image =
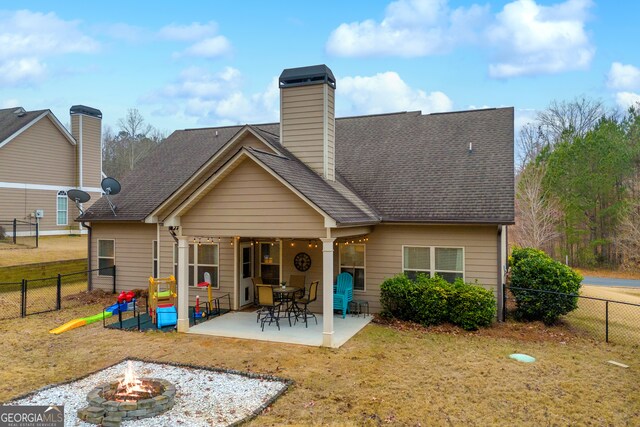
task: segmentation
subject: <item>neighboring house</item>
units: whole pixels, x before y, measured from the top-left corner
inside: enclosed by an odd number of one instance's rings
[[[102,113],[96,109],[80,105],[71,107],[71,134],[50,110],[25,111],[22,107],[0,109],[0,221],[10,221],[14,219],[33,222],[38,221],[41,235],[69,234],[78,233],[82,227],[73,220],[79,213],[74,203],[67,199],[67,190],[74,188],[80,188],[90,193],[93,199],[84,206],[89,206],[102,195],[100,185],[102,177],[101,128]]]
[[[113,215],[105,200],[98,200],[81,219],[90,222],[93,266],[117,265],[117,290],[147,287],[147,277],[176,275],[178,281],[179,331],[188,331],[187,307],[202,290],[194,287],[210,271],[216,293],[230,293],[234,310],[253,303],[252,276],[259,276],[271,284],[289,280],[290,274],[306,274],[306,281],[319,280],[322,288],[314,310],[331,314],[334,279],[343,270],[354,275],[354,298],[368,300],[372,311],[380,311],[380,283],[398,272],[440,274],[450,281],[458,277],[492,289],[499,297],[506,258],[506,227],[514,222],[514,193],[513,108],[503,108],[423,115],[418,111],[334,119],[335,77],[325,65],[284,70],[280,78],[280,123],[181,130],[174,133],[122,181],[122,192],[114,198],[117,216]],[[323,316],[324,343],[331,346],[333,331],[332,316]],[[299,272],[294,261],[299,253],[308,255],[312,263],[304,273]],[[111,289],[112,277],[92,276],[93,288]]]

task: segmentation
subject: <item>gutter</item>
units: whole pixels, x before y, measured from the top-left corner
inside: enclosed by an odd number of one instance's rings
[[[87,279],[88,281],[88,290],[90,291],[93,289],[92,284],[92,271],[91,273],[92,267],[92,247],[91,243],[92,239],[92,226],[87,225],[84,221],[80,221],[82,226],[88,229],[88,252],[87,250],[88,256],[88,271],[89,271]]]

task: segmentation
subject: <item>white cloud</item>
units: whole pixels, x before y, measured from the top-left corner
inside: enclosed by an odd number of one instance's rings
[[[491,77],[504,78],[527,75],[547,74],[588,68],[595,52],[585,28],[593,0],[568,0],[548,6],[538,5],[535,0],[514,0],[506,5],[498,14],[492,14],[488,5],[473,4],[468,7],[451,8],[446,0],[396,0],[388,5],[382,21],[368,20],[340,24],[330,35],[326,45],[327,52],[332,55],[349,57],[388,56],[411,57],[432,55],[449,51],[458,46],[478,46],[484,49],[491,59],[488,70]]]
[[[59,18],[54,12],[46,14],[25,10],[8,12],[0,12],[0,85],[14,85],[34,83],[42,80],[46,77],[47,65],[43,58],[58,56],[73,53],[95,53],[99,48],[98,42],[83,34],[79,27],[80,21],[66,21]]]
[[[361,22],[343,23],[332,32],[326,45],[328,53],[337,56],[359,57],[383,55],[388,56],[415,57],[445,52],[461,41],[473,38],[474,30],[487,16],[488,6],[473,5],[468,8],[449,9],[446,0],[397,0],[387,6],[384,19],[379,23],[370,19]]]
[[[420,110],[424,113],[450,111],[454,105],[447,95],[440,91],[436,91],[428,93],[420,89],[415,89],[406,84],[396,72],[389,71],[371,76],[344,77],[338,80],[336,99],[338,115],[372,114],[411,110]]]
[[[0,104],[0,108],[3,109],[16,107],[20,106],[20,103],[18,99],[13,98],[11,99],[7,99],[1,102]]]
[[[188,57],[216,58],[227,53],[231,50],[231,44],[225,36],[217,34],[218,30],[218,25],[212,21],[204,24],[197,22],[186,25],[171,24],[162,28],[158,33],[158,37],[169,40],[187,42],[192,42],[192,44],[182,51],[173,53],[173,58]]]
[[[279,112],[279,87],[275,76],[264,91],[251,94],[245,94],[242,89],[243,77],[239,70],[228,67],[217,73],[210,73],[201,68],[191,67],[183,71],[175,82],[156,92],[144,97],[143,102],[159,105],[154,114],[161,115],[182,116],[194,119],[197,123],[206,125],[236,124],[277,121]]]
[[[38,60],[37,58],[29,57],[24,57],[22,58],[0,61],[0,85],[5,86],[13,86],[25,83],[36,83],[42,81],[45,77],[46,69],[46,65]]]
[[[541,6],[532,0],[517,0],[504,6],[503,10],[496,16],[496,22],[487,29],[487,37],[494,51],[495,62],[489,65],[489,76],[500,78],[528,75],[557,73],[563,71],[584,69],[588,67],[594,55],[595,51],[584,28],[588,15],[588,11],[592,5],[591,0],[570,0],[551,6]]]
[[[160,37],[168,40],[183,41],[193,41],[205,38],[213,35],[217,33],[218,27],[215,22],[212,21],[204,24],[197,22],[185,25],[170,24],[160,29],[159,34]]]
[[[640,109],[640,94],[632,92],[617,92],[616,95],[616,101],[621,109],[626,110],[633,105],[636,109]]]
[[[608,76],[607,84],[610,88],[622,90],[631,90],[640,88],[640,68],[630,65],[626,65],[615,61],[611,66]]]
[[[207,58],[214,58],[222,55],[230,51],[231,45],[227,38],[223,36],[217,36],[205,39],[198,42],[185,49],[182,55],[189,56],[193,56]]]

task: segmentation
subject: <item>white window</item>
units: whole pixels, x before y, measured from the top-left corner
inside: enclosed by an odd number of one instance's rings
[[[431,277],[437,274],[449,282],[453,282],[456,278],[460,278],[464,279],[464,248],[458,247],[439,247],[417,246],[403,246],[403,271],[409,278],[414,279],[421,273]]]
[[[340,246],[340,272],[348,272],[354,277],[354,290],[361,291],[365,291],[365,244],[345,244]]]
[[[152,244],[152,275],[155,279],[159,277],[158,266],[158,241],[154,240]]]
[[[189,286],[194,286],[204,281],[204,273],[207,272],[211,275],[212,288],[219,289],[219,245],[215,243],[203,243],[199,244],[189,244],[188,249],[188,262]],[[174,243],[174,276],[178,278],[178,246]]]
[[[98,252],[98,268],[100,269],[98,272],[98,276],[113,276],[113,270],[109,267],[113,267],[115,264],[115,240],[97,240]]]
[[[56,225],[60,226],[64,226],[68,225],[68,202],[67,193],[64,191],[59,191],[57,194],[57,206]]]
[[[424,274],[430,277],[431,275],[431,264],[430,260],[431,256],[431,248],[427,247],[415,247],[405,246],[403,253],[403,271],[410,279],[415,280],[419,274]]]

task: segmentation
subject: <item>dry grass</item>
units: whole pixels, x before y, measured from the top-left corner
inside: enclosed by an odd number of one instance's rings
[[[614,342],[640,345],[640,306],[631,306],[623,304],[609,303],[609,340]],[[593,336],[604,341],[606,332],[606,303],[603,301],[583,299],[578,300],[578,309],[566,316],[565,321],[572,326],[588,331]],[[591,297],[636,304],[640,304],[640,289],[633,288],[590,286],[581,286],[581,295]]]
[[[640,272],[632,271],[624,271],[604,269],[591,269],[575,268],[575,270],[584,276],[597,277],[615,278],[624,279],[640,279]]]
[[[400,323],[390,325],[372,324],[342,347],[335,350],[252,341],[170,333],[138,333],[107,330],[96,324],[55,336],[47,333],[50,328],[71,319],[96,313],[103,305],[95,304],[27,318],[0,322],[3,346],[0,362],[0,399],[5,400],[45,385],[71,379],[102,368],[128,356],[211,366],[277,375],[295,380],[294,386],[251,425],[518,425],[633,425],[640,417],[640,372],[638,348],[606,344],[577,337],[564,328],[549,329],[539,324],[502,324],[474,334],[450,326],[430,330]],[[523,364],[506,358],[512,352],[528,353],[539,359],[535,364]],[[632,366],[628,370],[605,363],[613,359]]]
[[[87,257],[87,235],[78,236],[50,236],[40,237],[39,242],[39,248],[10,249],[0,244],[0,267],[64,260],[69,260],[83,258]]]

